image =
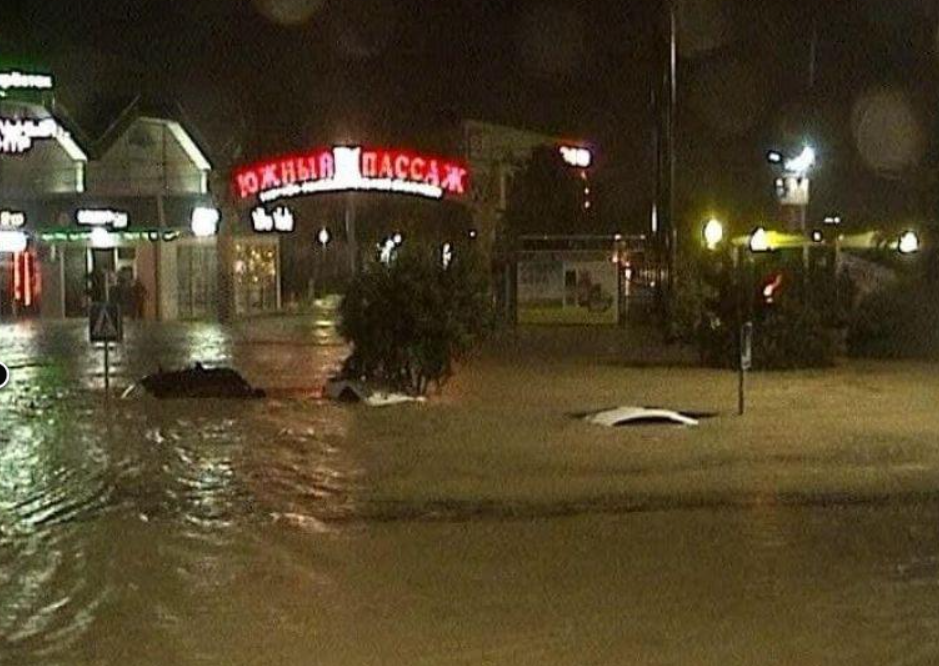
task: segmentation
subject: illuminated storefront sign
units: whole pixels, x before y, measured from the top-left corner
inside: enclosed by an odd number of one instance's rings
[[[206,238],[214,236],[218,233],[219,223],[222,215],[218,209],[209,207],[196,207],[191,216],[191,230],[194,236],[198,238]]]
[[[441,200],[447,194],[461,195],[467,192],[468,170],[456,161],[425,156],[405,151],[343,146],[269,161],[237,170],[235,174],[235,190],[243,200],[256,195],[262,203],[268,203],[279,199],[319,193],[357,191],[371,191],[408,194]]]
[[[0,254],[4,254],[19,253],[25,251],[28,243],[28,238],[22,231],[7,231],[0,231]]]
[[[0,91],[5,92],[11,90],[51,90],[54,84],[52,76],[39,74],[28,74],[17,71],[10,71],[8,72],[0,72]]]
[[[126,212],[107,209],[82,209],[77,211],[76,216],[77,223],[83,226],[106,227],[110,227],[114,229],[122,229],[127,228],[129,221],[129,216]]]
[[[26,217],[24,213],[18,211],[0,210],[0,229],[17,229],[25,226],[26,221]]]
[[[588,168],[592,165],[593,157],[591,151],[586,148],[575,146],[559,146],[559,152],[564,162],[570,166],[580,168]]]
[[[255,231],[261,233],[276,231],[286,233],[294,231],[295,225],[295,220],[292,212],[289,208],[281,206],[275,209],[270,213],[262,207],[255,208],[252,212],[252,226]]]
[[[55,139],[60,135],[61,130],[57,122],[52,117],[39,120],[29,119],[16,119],[0,118],[0,153],[19,154],[29,151],[36,140]]]

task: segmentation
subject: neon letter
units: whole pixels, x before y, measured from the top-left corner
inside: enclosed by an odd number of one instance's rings
[[[280,186],[280,182],[277,176],[274,163],[263,166],[262,170],[261,189],[265,190]]]
[[[281,163],[281,179],[284,184],[293,184],[296,180],[296,172],[293,160],[286,160]]]
[[[454,165],[446,164],[446,177],[442,185],[443,189],[456,193],[461,194],[465,193],[465,185],[466,169]]]
[[[430,162],[426,182],[434,186],[439,186],[440,182],[439,169],[437,160],[433,159]]]
[[[259,188],[258,178],[256,173],[252,170],[239,174],[237,178],[240,198],[246,198],[257,193]]]
[[[332,179],[334,176],[334,159],[331,152],[325,152],[320,156],[319,165],[320,163],[319,177],[323,179]]]
[[[395,177],[400,180],[408,180],[408,171],[410,160],[408,156],[403,154],[397,156],[394,162]]]
[[[378,157],[376,153],[372,151],[362,153],[362,175],[366,178],[373,178],[377,176]]]
[[[424,170],[427,162],[422,158],[416,156],[411,163],[410,176],[413,181],[420,182],[424,181],[426,174]]]

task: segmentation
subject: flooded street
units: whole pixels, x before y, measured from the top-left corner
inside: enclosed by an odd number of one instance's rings
[[[488,409],[475,373],[457,383],[435,404],[393,412],[370,412],[317,399],[317,390],[344,352],[328,322],[289,318],[279,322],[243,322],[232,329],[210,324],[134,327],[114,361],[118,389],[160,365],[231,363],[271,395],[263,401],[157,401],[144,397],[106,401],[100,389],[100,353],[90,350],[81,325],[0,326],[0,359],[13,369],[13,382],[0,393],[0,665],[106,665],[505,664],[831,664],[924,665],[939,662],[939,503],[930,492],[901,492],[859,502],[783,500],[771,487],[730,503],[718,492],[685,496],[679,486],[652,504],[606,486],[610,474],[648,478],[648,471],[573,469],[572,463],[556,463],[574,478],[565,492],[531,479],[558,476],[549,458],[530,458],[484,493],[486,468],[472,479],[455,455],[429,467],[432,476],[455,477],[452,493],[420,481],[421,492],[406,483],[435,445],[434,433],[461,431],[467,441],[439,443],[495,456],[489,430],[457,429],[460,399],[482,415]],[[519,396],[518,422],[542,423],[544,419]],[[576,440],[583,433],[559,420],[545,424]],[[514,448],[520,431],[508,428],[503,445]],[[427,408],[427,427],[408,427]],[[655,434],[661,447],[683,443]]]

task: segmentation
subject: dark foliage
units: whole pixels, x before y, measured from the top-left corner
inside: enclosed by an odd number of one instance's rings
[[[754,322],[753,367],[758,370],[778,370],[830,366],[837,354],[839,333],[847,321],[854,290],[849,280],[832,276],[830,268],[814,266],[805,274],[800,261],[773,256],[757,266],[745,265],[735,269],[726,262],[699,274],[700,285],[687,285],[685,289],[698,291],[701,297],[685,297],[688,302],[701,301],[701,315],[695,319],[684,315],[687,322],[696,321],[696,338],[702,363],[716,367],[736,367],[739,351],[738,340],[740,323],[748,319]],[[777,275],[781,275],[780,287],[769,300],[762,290]]]
[[[848,351],[852,356],[875,358],[939,358],[939,305],[926,295],[935,293],[928,283],[921,280],[903,279],[864,298],[851,321],[847,337]]]
[[[554,147],[544,147],[534,151],[526,167],[517,174],[512,185],[505,218],[508,237],[502,240],[510,245],[520,236],[539,234],[569,234],[577,230],[584,233],[585,217],[583,207],[583,181],[576,177],[577,172],[564,165]]]
[[[340,308],[342,335],[353,345],[353,354],[346,360],[344,371],[346,377],[377,382],[413,394],[424,394],[431,383],[441,384],[452,375],[454,362],[467,354],[489,329],[492,320],[487,271],[480,259],[468,246],[458,249],[449,268],[443,269],[439,248],[405,246],[391,265],[373,264],[353,280]]]

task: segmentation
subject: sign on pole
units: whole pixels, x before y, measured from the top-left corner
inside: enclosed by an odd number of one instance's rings
[[[121,342],[123,338],[123,324],[119,305],[108,303],[93,303],[90,308],[89,329],[91,343],[100,342]]]
[[[104,342],[104,378],[106,392],[110,387],[110,365],[109,360],[110,344],[113,342],[117,343],[123,341],[123,323],[119,305],[107,302],[92,304],[89,311],[89,338],[92,343]]]
[[[752,369],[753,322],[747,322],[741,325],[740,332],[740,336],[738,376],[738,414],[743,415],[745,410],[745,374]]]
[[[740,366],[744,371],[748,371],[752,369],[753,326],[752,322],[747,322],[742,325],[741,333]]]

